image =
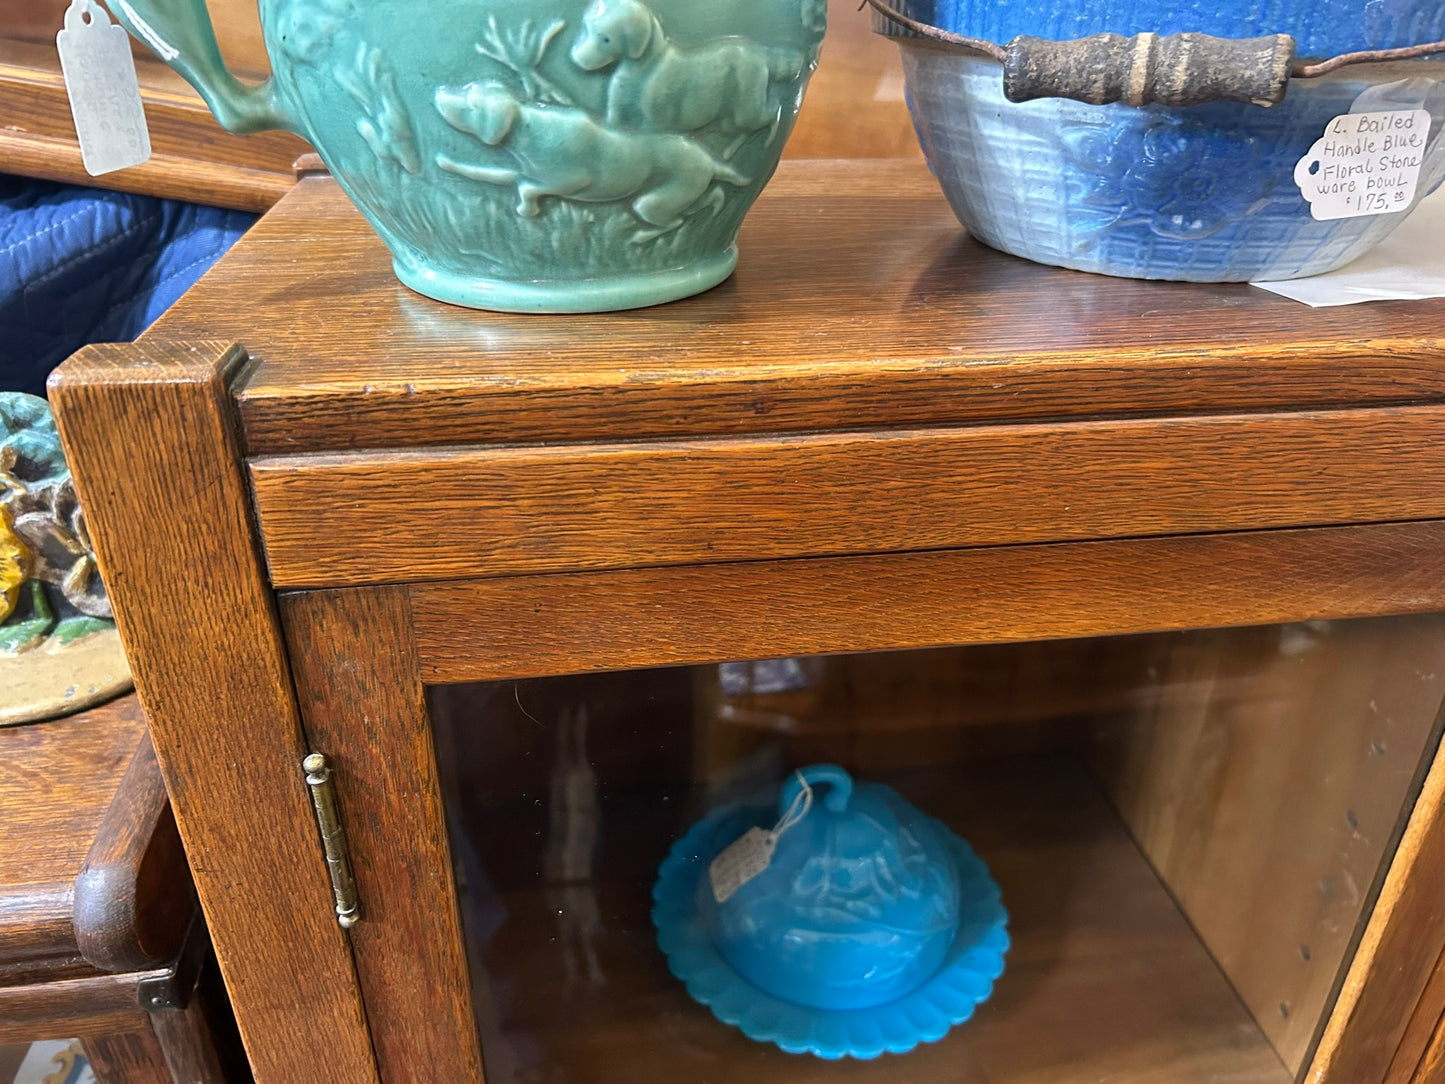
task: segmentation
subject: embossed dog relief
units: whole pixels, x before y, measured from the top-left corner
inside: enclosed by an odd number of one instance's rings
[[[1428,111],[1417,109],[1346,114],[1332,119],[1324,135],[1297,164],[1294,179],[1311,207],[1312,218],[1322,221],[1399,212],[1409,209],[1413,203],[1429,135],[1431,117]]]
[[[85,169],[90,175],[96,176],[149,161],[151,146],[128,35],[95,0],[73,0],[65,14],[64,27],[57,35],[57,46]]]

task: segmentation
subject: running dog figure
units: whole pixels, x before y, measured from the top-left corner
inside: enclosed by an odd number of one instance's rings
[[[729,159],[751,133],[767,127],[774,134],[782,118],[781,103],[772,100],[771,84],[799,78],[808,60],[801,51],[763,47],[740,37],[727,37],[690,49],[669,42],[659,19],[642,0],[594,0],[583,14],[582,26],[569,54],[575,64],[588,71],[612,70],[607,93],[607,121],[614,126],[647,131],[693,132],[717,122],[737,136],[722,154]]]
[[[518,214],[530,218],[540,214],[540,199],[550,196],[585,202],[629,202],[636,216],[656,229],[638,234],[635,240],[645,241],[681,226],[688,210],[710,203],[715,213],[722,203],[720,191],[707,198],[715,180],[742,187],[751,180],[715,158],[695,140],[676,134],[623,131],[599,123],[583,110],[567,106],[522,102],[503,85],[476,83],[457,88],[441,88],[434,97],[437,110],[449,124],[489,146],[505,148],[517,162],[515,169],[466,164],[438,154],[437,161],[442,168],[484,183],[518,186]]]

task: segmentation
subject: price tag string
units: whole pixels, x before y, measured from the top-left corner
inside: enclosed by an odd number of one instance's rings
[[[786,811],[771,831],[774,842],[785,832],[803,819],[811,809],[813,802],[813,789],[799,770],[794,773],[801,788]]]
[[[791,828],[803,820],[811,809],[814,798],[813,789],[799,770],[795,775],[801,788],[772,829],[753,827],[721,851],[709,864],[708,873],[714,897],[719,904],[727,901],[738,889],[764,872],[770,864],[779,839]]]

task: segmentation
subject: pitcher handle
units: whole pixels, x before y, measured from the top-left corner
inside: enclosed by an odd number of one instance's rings
[[[239,135],[278,127],[297,132],[295,122],[280,104],[273,77],[256,86],[241,82],[225,67],[205,0],[106,0],[107,5],[120,23],[198,91],[222,127]]]

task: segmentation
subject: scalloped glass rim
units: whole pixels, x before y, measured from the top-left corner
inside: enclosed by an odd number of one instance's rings
[[[736,817],[738,806],[729,806],[705,815],[676,842],[661,865],[654,889],[652,918],[671,973],[684,983],[691,998],[708,1007],[722,1023],[736,1026],[754,1041],[773,1043],[787,1053],[809,1054],[826,1059],[873,1059],[885,1053],[904,1054],[921,1043],[940,1041],[952,1028],[968,1020],[992,992],[994,982],[1002,973],[1009,939],[1000,890],[985,865],[968,844],[943,823],[931,818],[949,844],[959,875],[961,907],[959,931],[947,959],[934,976],[912,993],[884,1005],[847,1011],[811,1009],[769,995],[736,973],[717,951],[693,902],[698,881],[715,855],[728,840],[716,839],[718,826]]]

